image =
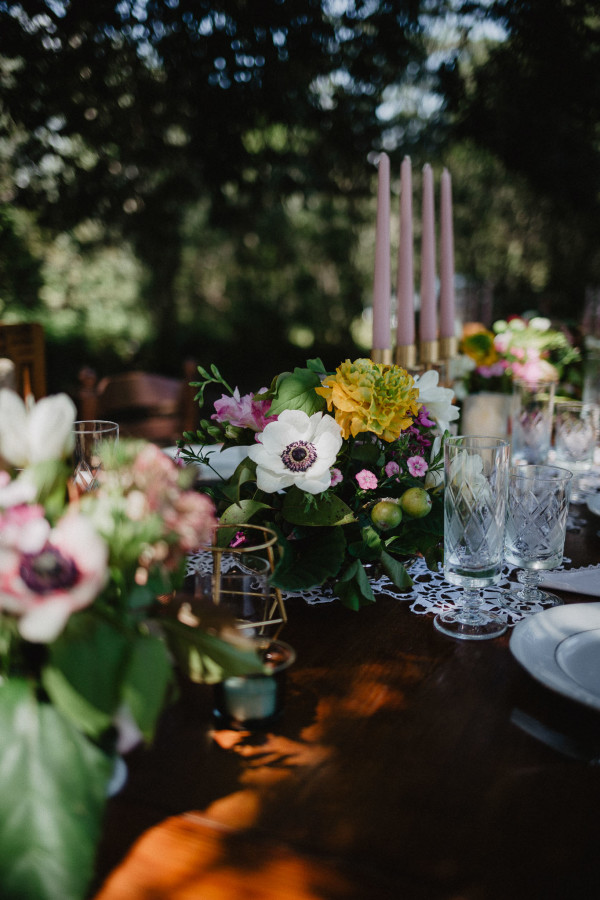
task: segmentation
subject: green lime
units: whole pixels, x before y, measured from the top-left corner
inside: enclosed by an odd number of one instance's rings
[[[402,510],[398,501],[394,499],[385,499],[376,503],[371,512],[371,519],[374,525],[379,529],[383,531],[391,530],[399,525],[402,520]]]
[[[406,490],[399,500],[403,511],[411,518],[420,518],[424,517],[430,512],[432,505],[432,501],[428,491],[420,487],[414,487]]]

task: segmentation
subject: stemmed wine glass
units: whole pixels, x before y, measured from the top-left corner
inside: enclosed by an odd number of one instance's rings
[[[75,440],[74,455],[75,462],[74,483],[82,493],[97,488],[97,472],[101,465],[100,451],[102,446],[105,442],[118,440],[119,432],[119,427],[117,423],[106,420],[79,420],[74,423]]]
[[[567,469],[548,465],[522,465],[511,467],[509,475],[509,493],[505,549],[505,560],[520,568],[517,577],[521,585],[504,593],[501,601],[503,606],[528,615],[564,602],[554,595],[540,590],[538,585],[541,580],[541,571],[556,568],[561,562],[563,557],[572,475]]]
[[[493,638],[502,634],[508,626],[500,617],[481,609],[480,588],[498,583],[502,575],[510,448],[509,442],[499,438],[483,436],[459,436],[447,439],[444,445],[445,469],[444,518],[444,570],[447,581],[465,587],[464,604],[456,610],[439,613],[434,620],[435,627],[440,631],[455,638],[477,640]]]

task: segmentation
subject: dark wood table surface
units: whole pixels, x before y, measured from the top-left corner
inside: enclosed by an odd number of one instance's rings
[[[430,615],[414,615],[407,604],[382,597],[371,607],[354,614],[336,602],[312,607],[301,600],[288,603],[289,621],[280,636],[297,650],[297,661],[289,672],[285,713],[280,722],[265,733],[214,731],[211,687],[190,685],[163,718],[154,746],[128,755],[129,778],[123,791],[109,803],[93,895],[98,900],[228,900],[245,898],[309,900],[391,898],[411,900],[502,900],[600,897],[600,766],[589,761],[600,754],[600,713],[557,694],[535,681],[512,656],[508,645],[510,633],[493,641],[459,642],[436,632]],[[578,565],[600,562],[599,519],[587,513],[588,526],[568,535],[565,553]],[[559,752],[522,730],[514,721],[522,713],[583,745],[582,760]],[[593,598],[563,593],[566,602],[593,602]]]

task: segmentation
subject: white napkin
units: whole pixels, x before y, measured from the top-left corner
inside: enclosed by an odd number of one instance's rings
[[[600,564],[556,572],[550,571],[544,574],[540,583],[540,587],[550,589],[561,590],[593,596],[600,597]]]

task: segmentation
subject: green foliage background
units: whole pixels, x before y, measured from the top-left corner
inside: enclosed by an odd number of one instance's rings
[[[234,382],[249,390],[268,383],[272,374],[318,354],[328,367],[368,349],[373,262],[377,155],[384,148],[392,159],[392,244],[397,247],[400,161],[408,153],[414,162],[416,281],[418,287],[420,169],[429,160],[438,178],[444,165],[453,177],[456,267],[466,318],[494,318],[533,309],[576,325],[587,286],[600,283],[600,257],[595,226],[599,215],[600,149],[598,145],[600,25],[595,5],[587,0],[546,0],[458,3],[447,0],[379,0],[372,2],[203,0],[133,3],[22,0],[18,3],[0,2],[0,319],[38,318],[47,328],[49,389],[76,391],[78,370],[86,363],[103,373],[133,366],[178,374],[185,356],[226,368]]]

